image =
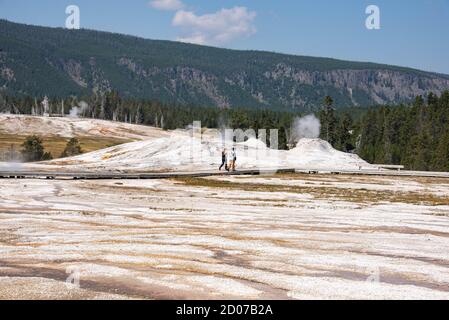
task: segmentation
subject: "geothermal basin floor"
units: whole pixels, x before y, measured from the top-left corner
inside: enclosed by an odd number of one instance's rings
[[[449,179],[366,176],[279,174],[277,175],[190,177],[148,180],[92,180],[74,181],[29,179],[0,181],[0,299],[362,299],[449,299]],[[79,287],[65,284],[72,274],[78,275]]]

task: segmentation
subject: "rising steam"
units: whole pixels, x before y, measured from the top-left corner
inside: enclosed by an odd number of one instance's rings
[[[314,139],[319,137],[320,135],[321,126],[320,121],[315,115],[311,114],[301,118],[297,117],[294,121],[292,125],[290,139],[289,139],[291,144],[296,144],[300,140],[304,138]]]
[[[84,114],[84,113],[88,108],[89,107],[87,103],[83,101],[82,101],[77,105],[79,106],[72,107],[71,111],[70,109],[69,117],[74,118],[78,118]]]

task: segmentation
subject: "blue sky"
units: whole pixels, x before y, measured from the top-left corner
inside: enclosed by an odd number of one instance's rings
[[[66,18],[65,10],[68,5],[78,5],[80,9],[81,27],[86,28],[136,35],[146,38],[187,41],[229,48],[264,50],[303,55],[318,56],[360,61],[368,61],[406,66],[431,71],[449,74],[449,0],[307,0],[152,0],[94,0],[41,0],[37,1],[23,0],[0,0],[0,17],[12,21],[39,25],[64,27]],[[368,30],[365,26],[365,8],[372,3],[380,8],[381,30]]]

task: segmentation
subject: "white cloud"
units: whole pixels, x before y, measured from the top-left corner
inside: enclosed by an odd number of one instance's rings
[[[152,0],[151,2],[150,0],[150,5],[154,8],[159,10],[170,11],[175,11],[183,8],[184,6],[183,2],[179,0]]]
[[[214,13],[202,15],[196,15],[194,12],[181,10],[176,12],[172,22],[173,26],[179,27],[183,30],[183,35],[177,38],[178,41],[201,44],[221,45],[238,38],[249,36],[255,33],[256,29],[253,23],[256,16],[256,12],[250,11],[245,7],[235,7],[228,9],[222,9]]]

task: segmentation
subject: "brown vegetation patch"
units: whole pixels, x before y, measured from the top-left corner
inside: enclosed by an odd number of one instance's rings
[[[130,142],[132,140],[113,138],[89,137],[76,137],[80,142],[82,150],[86,153],[125,143]],[[26,136],[0,133],[0,155],[5,154],[11,150],[11,147],[16,153],[20,152],[22,143],[26,140]],[[51,153],[54,158],[59,158],[61,154],[64,150],[70,138],[67,138],[55,136],[47,136],[43,137],[43,145],[46,151]]]
[[[312,187],[306,186],[291,186],[274,184],[237,182],[224,181],[200,178],[175,178],[176,182],[189,186],[215,188],[224,188],[230,190],[241,190],[251,192],[284,192],[305,194],[309,194],[318,199],[347,201],[358,203],[405,203],[436,206],[441,205],[449,205],[449,196],[438,196],[433,194],[418,192],[398,192],[379,190],[370,190],[363,188],[358,189],[354,188],[347,188],[327,186],[316,186]]]

